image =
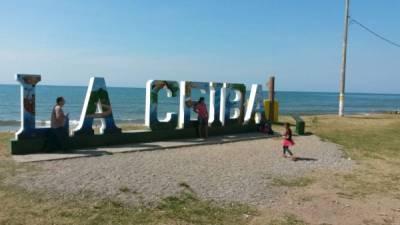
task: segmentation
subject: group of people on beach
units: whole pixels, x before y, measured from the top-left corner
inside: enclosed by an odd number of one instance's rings
[[[65,150],[65,140],[68,135],[68,128],[66,128],[66,123],[68,122],[68,118],[69,114],[64,114],[63,107],[66,102],[63,96],[56,99],[56,103],[52,110],[51,117],[51,129],[49,134],[49,138],[50,142],[46,142],[46,148],[49,143],[53,143],[53,147],[61,150]],[[208,137],[208,119],[209,117],[207,108],[204,97],[200,97],[198,101],[192,105],[193,110],[197,115],[197,128],[198,136],[206,138]],[[295,161],[296,158],[292,152],[289,148],[295,144],[292,137],[292,132],[289,123],[284,123],[285,133],[281,136],[283,137],[282,146],[283,150],[281,155],[286,158],[288,157]],[[269,134],[273,134],[272,128],[270,123],[264,121],[260,127],[258,131]]]

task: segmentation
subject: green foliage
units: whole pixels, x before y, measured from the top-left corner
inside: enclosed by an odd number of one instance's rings
[[[313,179],[309,177],[301,177],[297,178],[290,179],[278,178],[273,178],[272,183],[272,184],[276,186],[295,187],[304,187],[310,185],[314,182],[314,179]]]
[[[302,220],[298,219],[295,215],[291,214],[286,214],[281,218],[273,220],[268,223],[268,225],[308,225]]]
[[[91,94],[87,110],[87,114],[93,114],[96,112],[97,106],[97,101],[100,100],[102,104],[104,104],[110,106],[110,103],[108,93],[107,91],[101,88],[100,89],[96,91],[92,91]],[[107,109],[102,109],[105,110]]]
[[[239,204],[234,204],[226,205],[222,207],[217,205],[211,201],[203,201],[198,199],[196,195],[190,192],[184,192],[179,196],[174,196],[164,199],[158,207],[158,209],[164,212],[166,217],[172,219],[186,222],[190,224],[245,224],[245,220],[241,215],[248,214],[252,214],[255,212],[247,206]]]
[[[230,84],[229,87],[233,89],[239,90],[241,93],[245,93],[246,91],[246,86],[242,84],[238,84],[234,83],[235,84]]]

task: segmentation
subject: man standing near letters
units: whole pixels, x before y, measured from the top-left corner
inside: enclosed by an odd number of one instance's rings
[[[65,150],[65,141],[68,135],[68,126],[65,125],[68,123],[68,114],[64,114],[63,109],[62,109],[65,104],[65,99],[62,97],[58,97],[56,100],[56,104],[53,108],[51,115],[51,133],[49,136],[50,142],[55,144],[55,147],[59,150]]]

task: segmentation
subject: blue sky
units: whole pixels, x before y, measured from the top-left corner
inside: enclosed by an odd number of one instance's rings
[[[108,86],[121,86],[144,87],[147,79],[156,79],[239,82],[247,84],[256,83],[264,84],[269,74],[276,73],[276,89],[292,91],[338,91],[344,4],[342,0],[319,1],[315,0],[213,1],[204,0],[192,1],[147,1],[35,0],[0,1],[0,83],[14,83],[14,73],[33,73],[43,75],[41,84],[68,85],[87,85],[90,76],[104,76]],[[350,25],[347,92],[400,93],[400,49],[383,42],[355,25]],[[394,41],[400,42],[400,0],[351,0],[351,15],[358,20]]]

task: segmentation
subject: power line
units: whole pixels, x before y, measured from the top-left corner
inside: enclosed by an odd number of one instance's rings
[[[384,41],[392,45],[400,48],[400,44],[397,43],[386,38],[369,28],[361,23],[355,19],[351,18],[351,22],[353,22],[370,33]]]

